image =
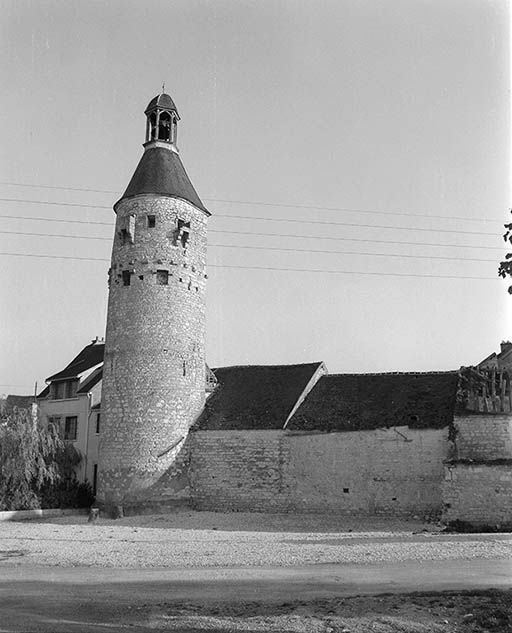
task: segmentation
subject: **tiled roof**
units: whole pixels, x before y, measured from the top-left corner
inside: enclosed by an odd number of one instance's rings
[[[442,428],[452,423],[456,397],[458,372],[439,372],[434,373],[376,374],[349,374],[329,375],[321,377],[287,425],[287,430],[355,431],[406,425],[412,428]]]
[[[87,393],[102,379],[103,371],[103,365],[92,372],[82,383],[77,391],[78,394]]]
[[[34,396],[22,395],[8,395],[3,402],[3,409],[4,413],[11,413],[15,407],[21,409],[30,409],[35,400],[34,401]]]
[[[50,387],[49,385],[45,387],[37,396],[38,399],[42,398],[46,398],[49,396],[50,392]]]
[[[312,363],[308,364],[267,366],[239,366],[219,368],[213,370],[218,382],[216,389],[206,402],[205,408],[195,427],[196,430],[281,429],[301,394],[321,363]]]
[[[151,147],[146,149],[122,197],[116,204],[117,205],[121,200],[141,194],[156,194],[183,199],[189,202],[199,209],[210,215],[198,196],[187,174],[179,156],[175,151],[162,147]]]
[[[104,343],[92,343],[84,348],[63,370],[47,378],[47,381],[62,380],[69,378],[75,378],[85,371],[103,362],[104,350]]]

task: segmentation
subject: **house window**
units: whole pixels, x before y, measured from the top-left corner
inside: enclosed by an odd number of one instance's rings
[[[96,416],[96,434],[99,434],[100,430],[100,413],[97,413]]]
[[[74,380],[70,381],[66,381],[65,386],[65,398],[75,398],[77,393],[78,381]]]
[[[96,495],[97,487],[98,468],[98,464],[94,464],[93,467],[93,484],[92,486],[93,490],[93,494]]]
[[[64,440],[75,441],[77,437],[77,416],[67,416],[65,419]]]
[[[156,220],[155,215],[148,215],[147,218],[147,227],[150,228],[154,228],[155,226]]]
[[[52,425],[59,435],[60,435],[61,416],[49,416],[48,419],[48,426]]]
[[[72,380],[68,381],[57,381],[52,383],[51,388],[51,399],[58,400],[66,399],[71,398],[75,398],[77,394],[78,382],[77,380]]]
[[[157,285],[168,285],[168,280],[169,274],[167,270],[157,270],[156,275],[156,281]]]
[[[131,278],[132,272],[127,270],[123,270],[125,271],[122,271],[122,275],[123,285],[126,286],[130,286],[131,284]]]

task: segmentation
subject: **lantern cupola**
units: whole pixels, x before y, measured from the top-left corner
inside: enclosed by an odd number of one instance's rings
[[[175,151],[177,151],[177,123],[180,119],[177,109],[171,97],[167,94],[162,92],[151,100],[146,109],[145,114],[147,119],[146,128],[146,136],[144,146],[163,146]]]

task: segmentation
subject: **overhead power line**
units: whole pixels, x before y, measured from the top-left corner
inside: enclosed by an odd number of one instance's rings
[[[365,209],[349,207],[345,207],[325,206],[312,204],[306,205],[301,204],[259,201],[235,200],[223,198],[213,198],[203,197],[204,201],[227,204],[231,204],[280,208],[327,211],[330,212],[344,212],[373,215],[385,215],[403,217],[457,220],[467,222],[474,222],[503,224],[496,220],[488,218],[469,218],[461,216],[453,216],[436,214],[416,213],[411,213],[403,211],[391,211],[372,209]],[[0,185],[18,186],[25,187],[79,192],[108,193],[120,196],[122,192],[110,190],[99,190],[95,189],[41,185],[25,184],[0,181]],[[95,205],[89,205],[93,208],[98,208],[111,209],[111,206]],[[17,198],[12,201],[18,201]]]
[[[246,216],[236,215],[216,214],[216,217],[253,220],[259,220],[273,222],[281,222],[305,224],[336,226],[352,227],[376,229],[385,229],[429,232],[452,233],[458,234],[481,235],[497,237],[501,237],[501,235],[496,233],[473,231],[469,231],[454,229],[441,229],[439,228],[433,229],[421,227],[410,227],[386,225],[374,225],[357,223],[324,221],[320,220],[305,220],[282,218],[275,218],[260,216]]]
[[[30,188],[42,189],[61,190],[66,191],[87,192],[104,193],[115,194],[120,195],[118,191],[108,190],[101,190],[89,188],[67,187],[59,186],[43,185],[24,183],[20,183],[5,181],[0,181],[0,185],[14,186]]]
[[[294,238],[339,241],[359,242],[370,243],[378,243],[402,245],[423,246],[450,248],[465,248],[503,251],[501,247],[497,247],[478,245],[469,245],[453,244],[431,243],[406,241],[392,240],[384,240],[365,238],[354,238],[327,236],[286,234],[278,233],[255,232],[253,231],[236,231],[208,229],[208,233],[215,233],[254,236]]]
[[[390,276],[397,277],[433,278],[442,279],[461,279],[476,280],[499,281],[499,277],[462,276],[452,275],[421,274],[411,273],[391,273],[379,271],[355,271],[324,269],[298,268],[290,268],[259,266],[218,264],[208,264],[207,268],[243,269],[252,270],[317,273],[356,275]],[[28,257],[35,258],[58,259],[88,261],[95,261],[108,262],[109,260],[105,258],[100,258],[69,256],[64,256],[44,254],[36,254],[0,252],[0,256]]]
[[[209,229],[208,233],[214,233],[262,237],[279,237],[299,239],[308,239],[338,241],[343,241],[365,243],[393,244],[398,245],[423,246],[447,248],[463,248],[502,251],[502,248],[482,245],[472,245],[450,244],[418,242],[408,241],[378,239],[337,237],[330,236],[304,235],[262,232],[248,231],[237,231],[214,229]],[[86,224],[106,226],[113,228],[113,223],[61,219],[20,216],[0,215],[0,217],[14,219],[19,219],[34,220],[52,222],[62,222],[74,224]],[[59,235],[9,231],[0,231],[4,233],[35,235],[43,235],[51,237],[59,237]],[[84,239],[100,239],[109,240],[112,238],[97,238],[84,236]],[[73,237],[71,236],[62,236],[63,237]]]
[[[8,215],[0,214],[0,217],[5,218],[12,219],[33,220],[38,221],[55,222],[59,222],[75,224],[100,225],[112,227],[114,226],[113,222],[102,222],[96,221],[76,220],[65,219],[51,218],[44,218],[32,216],[24,216]]]
[[[389,257],[411,259],[441,260],[473,262],[496,263],[495,259],[470,258],[443,256],[413,255],[394,253],[362,252],[356,251],[346,251],[319,249],[294,248],[248,245],[221,244],[209,243],[208,247],[258,250],[269,251],[292,252],[306,253],[329,254],[356,255],[382,257]],[[105,241],[111,241],[111,238],[104,237],[86,236],[63,234],[44,233],[13,231],[0,230],[0,234],[4,234],[28,236],[60,238],[83,239]]]
[[[246,245],[209,244],[208,247],[243,249],[288,252],[328,254],[359,255],[365,256],[386,257],[410,259],[443,260],[473,262],[497,263],[495,259],[462,258],[456,257],[413,255],[394,253],[362,252],[354,251],[342,251],[318,249],[308,249],[277,247],[271,247]]]
[[[214,218],[253,220],[272,222],[279,222],[333,226],[338,226],[377,229],[385,229],[407,231],[462,234],[501,237],[501,234],[495,233],[454,229],[447,229],[437,228],[433,229],[424,227],[411,227],[387,225],[378,225],[344,222],[338,222],[319,220],[304,220],[292,218],[277,218],[262,216],[249,216],[226,214],[216,214]],[[89,208],[110,209],[110,207],[95,205],[28,200],[0,198],[0,201],[7,202],[19,202],[23,203],[61,206],[70,207]],[[64,222],[70,222],[70,220],[60,220]],[[0,216],[1,217],[16,217],[14,216]],[[21,215],[19,219],[23,219]]]

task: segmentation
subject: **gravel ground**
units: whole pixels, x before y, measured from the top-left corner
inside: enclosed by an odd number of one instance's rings
[[[0,522],[0,566],[38,565],[71,567],[76,566],[137,568],[165,567],[292,566],[325,563],[372,563],[384,561],[478,559],[512,558],[512,535],[508,534],[442,534],[435,527],[416,521],[376,520],[307,515],[277,515],[241,513],[225,514],[187,511],[166,515],[130,517],[115,521],[101,518],[96,524],[88,524],[86,516],[80,515],[20,522]]]

